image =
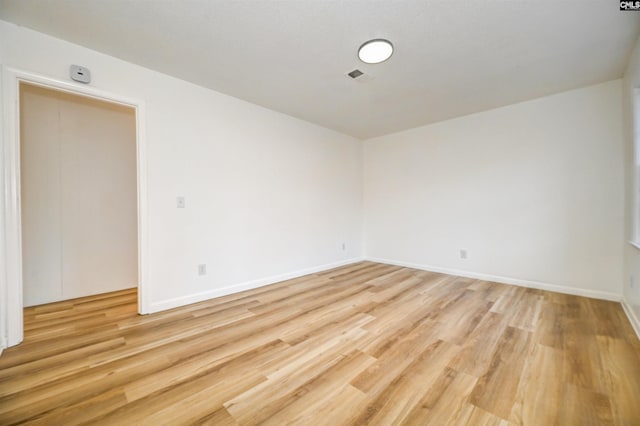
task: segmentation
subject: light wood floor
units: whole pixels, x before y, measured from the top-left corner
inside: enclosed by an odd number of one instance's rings
[[[300,424],[387,424],[480,425],[517,424],[540,425],[640,425],[640,345],[618,303],[608,302],[365,262],[149,316],[136,316],[136,292],[124,291],[25,309],[25,342],[4,352],[0,360],[0,424],[26,423],[59,425],[88,424]]]

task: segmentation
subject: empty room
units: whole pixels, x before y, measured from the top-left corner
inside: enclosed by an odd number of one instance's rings
[[[476,0],[461,2],[438,0],[161,0],[0,0],[0,424],[87,425],[352,425],[640,425],[640,2],[620,0]]]

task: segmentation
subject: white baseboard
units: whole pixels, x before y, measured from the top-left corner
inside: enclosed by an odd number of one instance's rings
[[[360,257],[331,263],[283,274],[259,279],[237,284],[221,288],[214,289],[199,293],[179,297],[158,302],[152,302],[149,313],[153,313],[206,300],[231,294],[253,289],[283,281],[351,264],[365,260]]]
[[[7,348],[8,347],[7,343],[7,339],[3,336],[1,337],[0,338],[0,357],[2,354],[3,350]]]
[[[451,275],[477,279],[494,282],[561,293],[619,302],[622,300],[621,295],[613,293],[565,286],[554,284],[519,279],[513,278],[473,272],[413,263],[365,256],[364,260],[373,262],[389,264]]]
[[[623,297],[621,303],[622,307],[634,330],[638,338],[640,339],[640,321],[636,315],[633,309],[627,302]]]

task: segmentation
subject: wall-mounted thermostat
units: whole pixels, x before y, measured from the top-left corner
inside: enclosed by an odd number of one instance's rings
[[[91,75],[90,70],[84,67],[76,65],[71,65],[70,70],[70,78],[81,83],[88,84],[91,80]]]

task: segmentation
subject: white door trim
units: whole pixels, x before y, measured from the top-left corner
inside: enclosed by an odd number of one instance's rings
[[[103,91],[90,86],[85,86],[3,66],[2,71],[2,90],[3,128],[1,146],[3,155],[0,164],[3,186],[0,201],[0,229],[4,232],[0,233],[0,315],[5,317],[0,319],[0,325],[4,325],[0,335],[0,346],[13,346],[23,341],[23,303],[20,192],[20,128],[19,83],[24,82],[92,98],[133,107],[136,112],[137,173],[138,255],[138,313],[143,314],[149,313],[148,262],[147,194],[147,172],[145,106],[143,101]]]

